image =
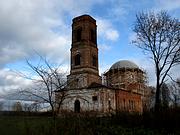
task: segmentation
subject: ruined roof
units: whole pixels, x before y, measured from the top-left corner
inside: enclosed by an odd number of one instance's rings
[[[128,60],[122,60],[117,62],[111,66],[110,70],[115,69],[119,69],[126,68],[135,69],[139,68],[136,64]]]
[[[89,15],[86,14],[73,18],[73,23],[87,20],[94,22],[96,22],[96,20],[92,17]]]

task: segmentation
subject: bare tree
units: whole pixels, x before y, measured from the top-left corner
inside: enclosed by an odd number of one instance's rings
[[[156,76],[156,91],[155,110],[158,111],[161,103],[160,98],[160,89],[162,85],[166,80],[169,72],[172,68],[174,66],[179,64],[180,60],[180,42],[179,44],[180,38],[180,24],[178,19],[172,18],[167,14],[167,12],[163,12],[163,11],[156,14],[152,12],[148,13],[143,12],[136,15],[136,20],[135,25],[133,30],[136,34],[136,39],[132,42],[144,51],[146,55],[149,55],[151,59],[152,59],[155,66]]]
[[[30,104],[25,103],[23,106],[23,111],[27,112],[31,112],[32,110]]]
[[[18,112],[23,110],[22,107],[22,106],[21,102],[17,101],[19,102],[15,102],[12,107],[13,112],[14,111],[18,111]]]
[[[170,95],[170,90],[167,84],[165,83],[163,83],[160,90],[161,99],[162,103],[161,103],[163,108],[168,108],[169,107]]]
[[[149,111],[153,108],[155,97],[155,87],[151,86],[150,86],[146,88],[147,90],[145,94],[144,93],[143,104],[143,111]]]
[[[60,109],[60,107],[63,101],[68,94],[65,93],[67,92],[62,90],[64,90],[64,89],[66,85],[65,75],[67,75],[61,71],[60,68],[62,66],[58,66],[54,67],[52,65],[51,66],[47,60],[41,57],[40,56],[40,60],[39,64],[35,65],[34,65],[27,60],[27,63],[33,73],[35,73],[34,78],[29,76],[23,76],[27,78],[27,79],[31,79],[33,83],[33,87],[32,88],[20,90],[20,93],[29,97],[33,98],[35,98],[31,100],[36,100],[36,102],[43,103],[48,103],[50,106],[52,113],[53,116],[55,116],[57,111],[59,111],[56,109]],[[63,93],[62,95],[58,97],[58,100],[55,100],[55,92],[57,91],[64,91],[61,93]]]
[[[178,78],[176,82],[179,87],[180,87],[180,78]]]
[[[175,80],[177,81],[172,81],[170,85],[169,84],[169,89],[171,89],[170,94],[170,100],[171,100],[173,104],[173,108],[174,106],[175,108],[179,106],[177,105],[180,104],[180,79]]]

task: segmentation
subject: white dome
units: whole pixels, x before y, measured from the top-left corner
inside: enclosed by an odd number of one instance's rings
[[[130,61],[126,60],[122,60],[117,62],[111,66],[110,70],[113,69],[119,69],[126,68],[135,69],[139,68],[136,64]]]

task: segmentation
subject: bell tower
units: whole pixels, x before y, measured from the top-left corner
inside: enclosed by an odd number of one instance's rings
[[[99,76],[98,63],[98,57],[97,38],[97,31],[96,20],[91,17],[92,16],[87,15],[83,15],[73,19],[72,30],[72,36],[71,55],[71,66],[70,75],[68,75],[68,85],[70,89],[72,89],[85,88],[89,86],[94,82],[101,84],[101,77]]]

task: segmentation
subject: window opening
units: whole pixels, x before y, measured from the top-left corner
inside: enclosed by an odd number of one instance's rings
[[[126,110],[126,106],[125,99],[123,99],[124,109],[125,110]]]
[[[98,99],[98,97],[96,96],[92,96],[92,100],[95,101],[99,100]]]
[[[78,28],[80,29],[77,29],[76,34],[76,41],[79,42],[81,41],[82,37],[82,28]]]
[[[97,60],[96,56],[93,56],[92,62],[93,66],[95,66],[96,68],[97,64]]]
[[[75,57],[75,66],[76,66],[81,64],[81,55],[79,54],[78,53]]]
[[[91,29],[91,41],[96,44],[96,34],[95,30]]]

